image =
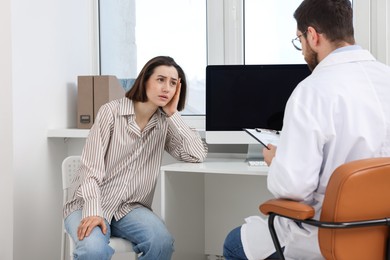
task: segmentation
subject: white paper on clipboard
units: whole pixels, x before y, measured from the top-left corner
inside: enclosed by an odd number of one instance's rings
[[[258,128],[253,129],[247,128],[242,129],[245,131],[251,136],[259,142],[264,146],[267,147],[268,144],[272,144],[276,146],[277,146],[280,136],[279,132],[274,130],[273,130]]]

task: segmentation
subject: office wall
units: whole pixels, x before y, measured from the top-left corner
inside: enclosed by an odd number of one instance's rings
[[[77,0],[42,0],[38,1],[22,0],[12,0],[12,64],[13,146],[14,200],[14,232],[13,259],[18,260],[55,260],[60,258],[62,207],[62,193],[60,165],[67,152],[62,139],[56,140],[48,140],[46,131],[50,128],[63,128],[75,126],[75,102],[77,75],[94,73],[94,67],[93,38],[91,6],[94,0],[81,1]],[[8,224],[2,222],[4,227]]]
[[[10,0],[4,0],[0,2],[0,33],[1,37],[0,44],[0,86],[1,91],[0,98],[0,176],[0,189],[1,193],[0,200],[1,209],[0,220],[2,224],[0,240],[0,260],[11,260],[13,257],[13,189],[12,162],[13,147],[12,138],[12,99],[11,76],[11,11]]]
[[[390,47],[389,43],[390,39],[390,2],[387,0],[353,0],[354,14],[354,22],[356,43],[371,51],[372,54],[380,61],[389,65],[390,65]]]
[[[371,5],[370,12],[371,10],[370,19],[370,27],[371,41],[372,51],[377,58],[377,59],[386,64],[390,65],[390,11],[390,2],[387,0],[370,0]]]

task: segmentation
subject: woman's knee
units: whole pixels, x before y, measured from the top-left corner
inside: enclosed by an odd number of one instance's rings
[[[72,213],[64,220],[66,229],[68,233],[71,237],[74,242],[74,249],[73,254],[75,259],[84,259],[88,260],[90,259],[94,260],[101,259],[110,259],[114,251],[109,245],[109,240],[111,232],[107,220],[106,225],[108,228],[106,234],[103,234],[100,227],[95,227],[92,231],[89,236],[84,238],[83,240],[79,240],[77,234],[77,230],[79,225],[82,218],[82,210],[77,210]]]
[[[142,252],[146,260],[147,259],[170,259],[174,251],[174,239],[171,234],[167,232],[163,232],[159,231],[151,234],[145,240],[140,243],[136,245],[137,251]]]
[[[114,251],[109,245],[107,241],[107,240],[91,236],[87,237],[86,237],[82,240],[77,242],[75,248],[74,252],[73,252],[75,259],[97,259],[95,260],[111,259],[111,257],[114,253]]]
[[[169,233],[167,229],[163,229],[165,230],[161,230],[153,235],[154,236],[151,236],[150,242],[151,246],[156,248],[160,248],[164,250],[173,251],[174,244],[174,240],[173,236]]]

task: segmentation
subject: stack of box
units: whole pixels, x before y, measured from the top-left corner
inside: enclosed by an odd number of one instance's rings
[[[88,129],[92,127],[98,111],[101,106],[106,103],[112,100],[124,97],[125,93],[124,89],[118,80],[115,76],[108,75],[106,76],[78,76],[78,87],[77,106],[78,104],[77,113],[77,128]]]

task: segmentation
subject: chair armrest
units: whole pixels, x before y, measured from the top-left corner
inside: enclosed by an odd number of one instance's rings
[[[314,217],[315,212],[314,208],[309,205],[295,201],[284,199],[272,199],[265,202],[259,206],[259,209],[263,214],[268,215],[272,213],[283,216],[299,220],[303,220],[310,219]]]

